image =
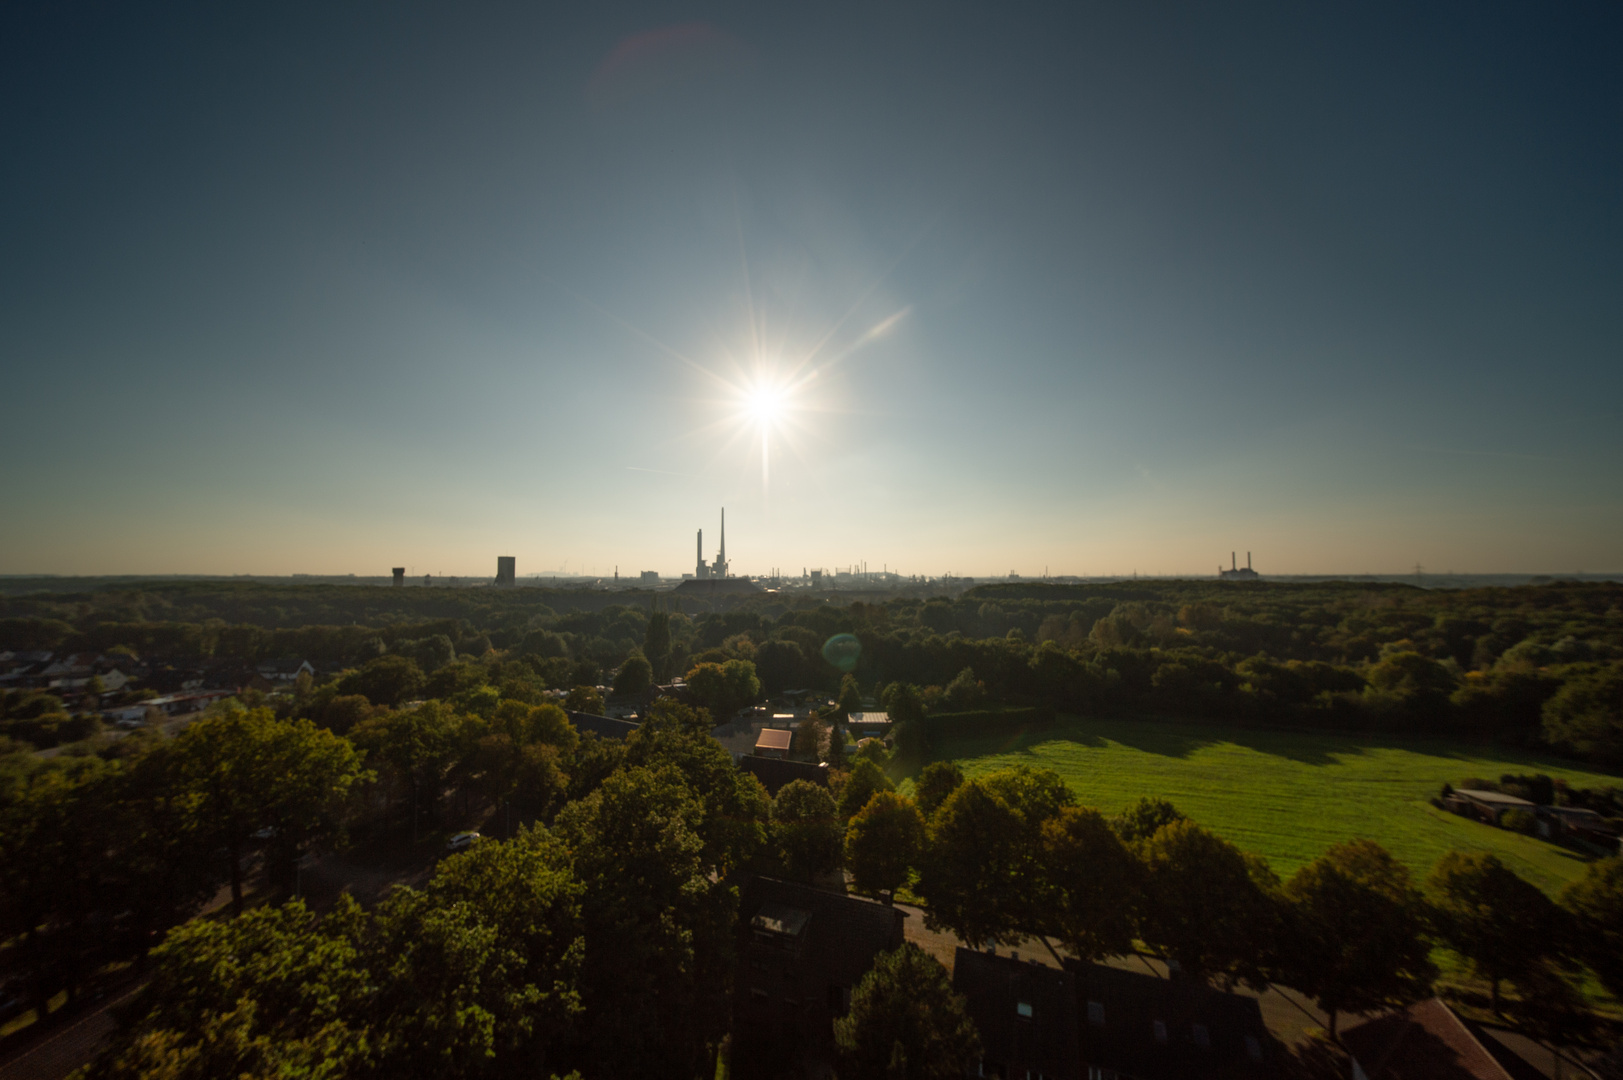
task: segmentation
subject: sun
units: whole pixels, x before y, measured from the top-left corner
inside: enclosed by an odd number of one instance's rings
[[[764,428],[774,427],[784,416],[787,410],[786,394],[781,388],[771,385],[761,385],[748,390],[744,396],[743,410],[748,418]]]

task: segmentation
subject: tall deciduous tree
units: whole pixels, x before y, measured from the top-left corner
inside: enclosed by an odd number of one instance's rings
[[[928,843],[920,862],[916,890],[926,901],[925,924],[932,930],[949,929],[968,942],[1016,942],[1024,937],[1027,882],[1022,879],[1027,859],[1020,840],[1025,827],[1018,813],[979,779],[964,782],[942,805],[931,820]]]
[[[268,708],[242,711],[224,710],[192,724],[173,741],[175,778],[195,796],[199,815],[216,845],[227,850],[234,908],[241,911],[243,891],[242,858],[255,832],[269,827],[296,857],[305,847],[332,833],[337,826],[336,805],[354,783],[366,777],[358,754],[348,741],[305,720],[278,720]]]
[[[426,681],[423,672],[414,660],[402,656],[386,655],[370,660],[358,670],[346,673],[338,682],[338,693],[343,694],[361,694],[373,704],[395,708],[416,697],[423,691]]]
[[[580,888],[570,871],[568,853],[556,839],[539,829],[503,844],[491,842],[441,864],[426,890],[397,889],[370,913],[343,896],[334,910],[318,921],[297,901],[222,921],[194,921],[176,930],[159,950],[152,984],[136,1003],[139,1012],[88,1073],[97,1080],[208,1080],[223,1076],[302,1076],[339,1078],[546,1075],[547,1051],[581,1009],[576,977],[583,958]]]
[[[1247,857],[1231,844],[1190,821],[1180,820],[1164,826],[1137,847],[1146,875],[1138,936],[1148,947],[1192,976],[1263,983],[1262,962],[1273,942],[1278,913],[1270,897],[1271,875],[1262,861]]]
[[[1491,984],[1493,1010],[1500,1011],[1500,987],[1505,979],[1519,984],[1538,979],[1548,962],[1563,955],[1567,941],[1563,913],[1542,891],[1519,877],[1491,853],[1453,851],[1440,859],[1428,882],[1440,930],[1446,942],[1470,962],[1475,970]]]
[[[930,905],[925,922],[933,928],[948,927],[967,940],[1013,942],[1047,924],[1043,901],[1044,877],[1043,827],[1075,801],[1062,780],[1053,771],[1022,768],[1000,770],[961,784],[931,818],[930,838],[920,864],[918,890]]]
[[[665,698],[651,708],[649,718],[626,740],[626,763],[652,768],[664,765],[678,769],[686,786],[703,802],[704,812],[699,831],[704,843],[702,857],[709,870],[724,877],[747,864],[765,844],[772,802],[757,778],[736,768],[729,754],[708,734],[703,713]]]
[[[1184,820],[1185,816],[1169,801],[1159,798],[1143,797],[1112,820],[1112,826],[1125,842],[1134,843],[1147,840],[1163,827],[1176,821]]]
[[[795,780],[783,787],[773,801],[771,815],[773,839],[788,874],[807,882],[840,866],[843,840],[843,823],[832,795],[824,788],[807,780]]]
[[[893,903],[895,891],[907,882],[912,866],[916,863],[924,841],[925,825],[923,817],[912,803],[893,791],[880,791],[850,820],[845,837],[846,864],[858,889],[868,892],[883,893],[886,905]]]
[[[612,692],[617,696],[631,696],[640,695],[647,691],[653,680],[653,670],[649,660],[640,653],[633,653],[624,661],[616,672]]]
[[[650,613],[645,629],[643,651],[652,666],[654,677],[662,682],[669,674],[668,668],[671,648],[670,617],[668,613],[660,611]]]
[[[914,781],[915,800],[920,810],[928,819],[965,780],[961,770],[954,762],[930,762]]]
[[[1572,914],[1579,932],[1577,938],[1580,954],[1606,988],[1616,997],[1623,998],[1623,855],[1590,863],[1583,878],[1568,885],[1562,897],[1563,906]]]
[[[691,691],[709,709],[714,724],[729,723],[738,710],[758,699],[761,692],[761,684],[752,662],[734,659],[721,663],[699,663],[688,673],[686,680]]]
[[[1046,888],[1045,907],[1048,917],[1044,928],[1058,936],[1078,959],[1089,960],[1130,950],[1143,878],[1143,867],[1096,809],[1072,806],[1063,808],[1056,817],[1046,822],[1042,831],[1042,863]]]
[[[958,1080],[974,1064],[981,1051],[980,1036],[966,1012],[964,997],[953,994],[948,976],[941,964],[910,942],[878,957],[873,968],[853,990],[849,1014],[834,1023],[840,1062],[840,1075],[854,1080]]]
[[[564,703],[564,708],[569,711],[586,713],[592,715],[602,715],[604,708],[604,700],[602,694],[595,685],[575,685],[568,691]]]
[[[429,701],[415,708],[374,717],[358,726],[352,736],[355,745],[365,751],[371,760],[387,766],[402,784],[411,802],[413,834],[415,838],[421,808],[436,803],[449,773],[462,753],[461,727],[458,716],[452,707],[437,701]]]
[[[725,1031],[731,926],[736,914],[736,892],[712,877],[704,859],[704,806],[671,765],[652,768],[628,767],[615,772],[598,789],[560,812],[557,827],[574,851],[575,872],[582,883],[586,949],[582,978],[587,1040],[599,1072],[616,1076],[692,1077]]]
[[[848,820],[861,810],[876,793],[894,789],[893,785],[880,766],[870,759],[858,756],[839,791],[839,811],[842,818]]]
[[[1407,1005],[1428,995],[1436,974],[1426,937],[1427,911],[1422,895],[1412,886],[1407,869],[1373,841],[1361,840],[1336,845],[1296,873],[1285,886],[1286,927],[1280,951],[1281,980],[1315,999],[1329,1017],[1329,1033],[1334,1038],[1340,1011],[1364,1012]]]

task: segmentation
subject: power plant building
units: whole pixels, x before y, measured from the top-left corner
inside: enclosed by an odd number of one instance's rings
[[[1240,569],[1237,565],[1236,553],[1231,551],[1231,568],[1227,569],[1219,568],[1219,579],[1224,580],[1255,580],[1260,579],[1260,575],[1251,568],[1251,554],[1248,550],[1248,560],[1247,567]]]
[[[703,555],[703,529],[698,530],[696,545],[696,568],[693,577],[697,580],[709,580],[729,577],[725,545],[725,511],[723,507],[721,514],[720,550],[715,560],[707,564]]]
[[[734,577],[730,575],[725,545],[725,509],[721,510],[721,533],[719,550],[715,559],[708,563],[704,560],[702,529],[698,531],[695,570],[693,577],[683,581],[674,592],[684,595],[707,598],[729,597],[760,593],[760,589],[746,577]]]
[[[510,556],[499,556],[495,585],[501,587],[511,587],[516,585],[516,557]]]

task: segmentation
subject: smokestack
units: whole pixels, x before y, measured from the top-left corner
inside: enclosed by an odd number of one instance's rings
[[[704,563],[702,551],[702,528],[697,531],[696,546],[696,565],[695,578],[701,578],[704,576]]]
[[[1248,569],[1250,569],[1252,564],[1251,553],[1252,552],[1248,551]]]
[[[1231,551],[1231,569],[1237,569],[1237,558],[1235,552]]]
[[[727,563],[725,551],[725,509],[721,508],[721,523],[720,546],[718,557],[718,569],[721,577],[727,577]]]

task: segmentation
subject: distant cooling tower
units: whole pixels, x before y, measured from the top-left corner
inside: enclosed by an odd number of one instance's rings
[[[510,556],[499,556],[495,585],[500,586],[510,587],[516,585],[516,557]]]

